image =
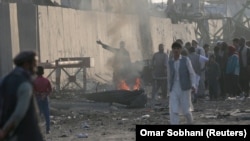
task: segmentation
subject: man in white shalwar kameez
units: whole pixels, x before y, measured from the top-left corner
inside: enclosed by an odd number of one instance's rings
[[[181,51],[182,47],[179,43],[175,42],[172,45],[173,56],[174,57],[169,60],[168,67],[168,79],[169,100],[170,124],[180,124],[180,117],[179,119],[180,114],[184,115],[187,121],[187,124],[192,124],[193,122],[193,118],[192,113],[193,107],[191,99],[191,91],[194,91],[198,88],[194,87],[196,86],[195,73],[192,66],[191,62],[189,58],[181,55]]]
[[[208,60],[208,58],[202,55],[200,55],[195,52],[195,48],[194,47],[190,47],[189,50],[189,54],[188,56],[190,60],[193,67],[194,71],[196,74],[196,88],[199,89],[200,82],[202,75],[202,74],[204,70],[203,64],[205,64]],[[198,98],[198,96],[201,96],[199,95],[198,94],[198,90],[195,91],[197,92],[194,92],[192,96],[193,102],[196,102]]]

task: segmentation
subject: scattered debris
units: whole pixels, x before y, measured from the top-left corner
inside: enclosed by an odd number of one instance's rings
[[[125,121],[130,120],[127,118],[123,118],[120,120]]]
[[[115,111],[119,110],[118,109],[117,107],[112,105],[111,107],[110,105],[110,110]]]
[[[166,116],[164,115],[169,115],[169,112],[165,112],[161,114],[163,115]]]
[[[95,93],[83,94],[83,97],[89,100],[92,100],[98,102],[115,103],[117,103],[125,105],[129,108],[144,108],[147,102],[147,97],[143,90],[142,89],[140,90],[136,90],[132,91],[126,90],[115,90],[100,92]]]
[[[81,126],[83,130],[84,129],[89,129],[91,127],[85,122],[81,124],[83,125]]]
[[[209,119],[216,119],[218,117],[215,115],[205,115],[203,114],[199,117]]]
[[[159,106],[155,106],[154,109],[156,112],[161,112],[165,110],[167,110],[167,108],[165,107]]]
[[[229,97],[225,100],[227,101],[231,101],[229,100],[233,101],[238,100],[239,101],[243,101],[247,99],[245,96],[238,96],[234,97]]]
[[[149,107],[141,108],[129,109],[124,105],[117,103],[110,104],[100,101],[100,103],[91,100],[91,102],[83,100],[79,100],[82,96],[75,97],[71,102],[62,95],[62,100],[54,99],[51,103],[52,107],[51,124],[53,134],[47,135],[46,137],[54,141],[65,140],[71,140],[73,137],[77,140],[94,140],[97,138],[110,139],[111,137],[119,140],[124,133],[126,134],[126,139],[131,139],[135,131],[135,125],[140,124],[169,124],[169,111],[167,103],[161,104],[156,104],[153,108]],[[250,107],[249,109],[250,100],[241,101],[235,99],[226,101],[222,100],[214,101],[200,101],[196,104],[194,104],[194,109],[193,113],[194,117],[194,124],[249,124],[250,118]],[[97,137],[93,136],[96,132],[100,133]],[[185,124],[185,121],[181,117],[180,121]],[[45,127],[45,123],[41,125]],[[150,103],[150,96],[148,101]],[[75,103],[73,103],[75,98]]]
[[[246,116],[244,117],[240,117],[237,119],[242,120],[250,120],[250,116]]]
[[[68,137],[68,135],[64,134],[60,136],[58,137]]]
[[[147,114],[145,116],[144,114],[141,118],[145,119],[143,118],[149,118],[151,116]]]
[[[86,133],[81,133],[76,136],[79,138],[88,138],[88,134]]]
[[[239,116],[236,114],[240,113],[240,110],[239,109],[235,109],[234,111],[229,114],[232,116]]]
[[[220,113],[220,111],[217,115],[217,119],[220,119],[225,118],[230,116],[230,113]]]

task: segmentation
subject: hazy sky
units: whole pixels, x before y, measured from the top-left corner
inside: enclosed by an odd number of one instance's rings
[[[168,1],[166,0],[152,0],[153,3],[163,2],[161,1],[166,2]]]

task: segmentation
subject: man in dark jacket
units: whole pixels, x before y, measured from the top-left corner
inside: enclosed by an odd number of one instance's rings
[[[97,44],[98,44],[102,46],[105,49],[113,53],[114,53],[113,64],[112,62],[113,72],[113,79],[114,85],[118,85],[119,85],[120,81],[124,81],[130,77],[128,76],[131,71],[132,67],[130,66],[132,65],[130,55],[128,51],[126,50],[125,46],[125,42],[123,41],[120,42],[120,46],[119,48],[115,48],[111,47],[110,46],[103,43],[99,40],[98,39]],[[118,87],[120,86],[116,86]]]
[[[210,55],[209,58],[209,62],[207,64],[207,80],[208,84],[209,96],[210,100],[216,100],[218,99],[219,89],[219,79],[221,74],[220,70],[220,66],[219,65],[215,60],[215,55]]]
[[[164,100],[167,96],[167,68],[168,56],[164,51],[164,46],[163,44],[159,44],[158,48],[158,52],[154,53],[153,57],[152,58],[153,80],[154,80],[152,86],[152,100],[155,101],[157,99],[158,91],[161,87],[161,95]],[[153,103],[154,105],[154,102]]]
[[[33,94],[32,80],[32,76],[35,72],[37,60],[36,62],[36,53],[32,51],[25,51],[18,54],[14,59],[14,63],[16,67],[8,74],[2,79],[1,84],[1,93],[0,91],[1,103],[0,128],[0,140],[9,141],[44,141],[39,127],[37,113],[37,106],[34,99]]]

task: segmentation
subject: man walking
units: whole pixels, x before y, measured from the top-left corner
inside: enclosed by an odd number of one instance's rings
[[[0,112],[1,110],[0,117],[0,140],[9,141],[43,141],[42,135],[38,124],[37,109],[34,97],[33,96],[33,92],[32,81],[31,76],[35,73],[36,65],[36,53],[29,51],[25,51],[18,54],[14,59],[14,63],[16,67],[10,73],[5,76],[1,82],[0,90],[1,107]]]
[[[196,90],[195,85],[195,73],[192,66],[191,62],[189,58],[181,55],[182,46],[177,42],[172,43],[173,58],[169,59],[168,68],[168,87],[170,94],[169,96],[170,124],[178,124],[180,123],[179,118],[180,111],[186,118],[188,124],[192,124],[193,122],[193,118],[192,113],[191,111],[193,107],[191,99],[191,91],[195,91]]]
[[[49,95],[51,94],[52,90],[51,84],[49,80],[47,78],[43,77],[44,72],[44,68],[42,66],[38,66],[37,69],[37,77],[34,82],[34,92],[38,103],[39,109],[41,114],[43,114],[46,122],[46,134],[49,134],[50,132],[50,119],[49,102]]]

